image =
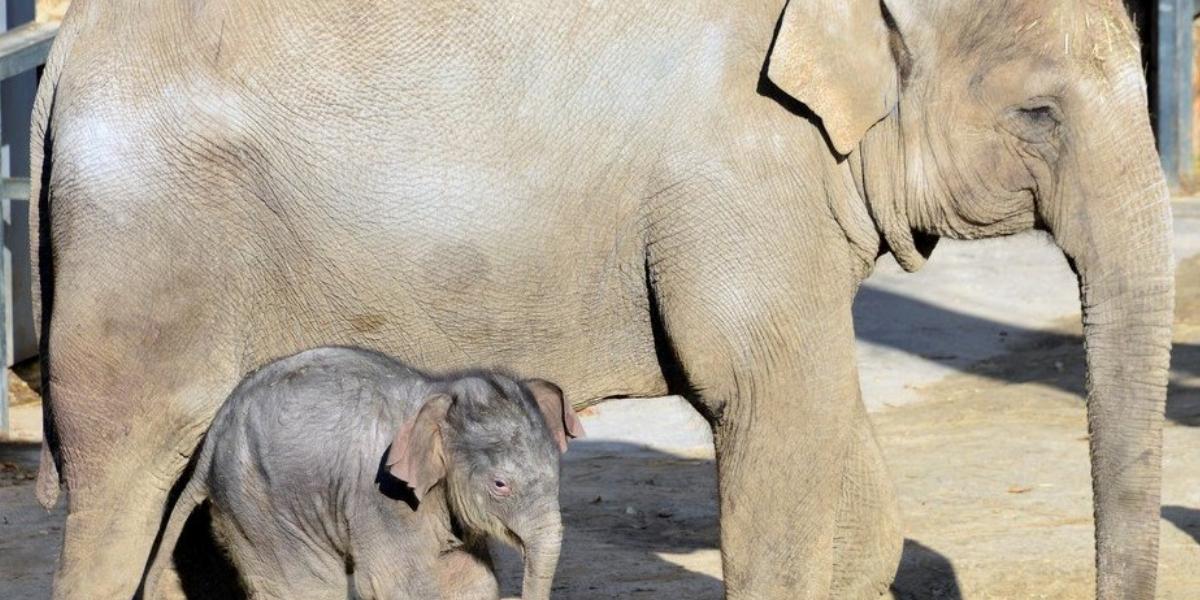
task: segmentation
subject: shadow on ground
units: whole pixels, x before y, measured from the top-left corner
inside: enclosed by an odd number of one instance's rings
[[[62,542],[62,529],[66,511],[62,504],[49,512],[38,505],[34,495],[35,481],[40,453],[40,442],[1,442],[0,447],[0,598],[17,598],[35,600],[50,597],[51,579]]]
[[[1174,505],[1167,505],[1162,507],[1162,518],[1171,523],[1181,531],[1189,535],[1198,544],[1200,544],[1200,510],[1192,508]]]
[[[855,306],[855,325],[860,340],[897,349],[964,372],[1010,383],[1039,383],[1055,387],[1082,397],[1085,393],[1084,386],[1085,358],[1082,335],[1021,328],[975,316],[865,285],[860,291]],[[890,321],[890,316],[917,329],[923,324],[969,336],[996,335],[1007,348],[1002,354],[980,361],[964,360],[955,350],[955,345],[963,343],[952,336],[942,336],[933,349],[925,345],[929,338],[873,325]],[[1173,422],[1188,426],[1200,426],[1200,388],[1180,384],[1173,378],[1168,391],[1167,417]],[[1200,345],[1175,342],[1172,352],[1172,371],[1174,375],[1200,376]],[[1074,323],[1063,325],[1078,329]]]
[[[900,566],[892,586],[893,597],[897,600],[962,600],[962,593],[956,572],[951,561],[945,556],[915,540],[905,539]]]
[[[31,481],[37,473],[39,463],[41,443],[37,442],[17,441],[13,442],[0,442],[0,485],[11,485],[16,482]]]
[[[555,599],[684,598],[691,600],[718,599],[722,597],[719,560],[715,466],[711,459],[681,457],[634,444],[585,440],[573,443],[563,460],[561,498],[565,527],[563,552],[554,589]],[[497,552],[502,589],[506,597],[520,596],[520,561],[514,552]]]
[[[719,600],[723,595],[720,567],[715,465],[711,459],[681,457],[634,444],[583,441],[574,443],[564,459],[561,499],[565,525],[564,546],[553,594],[559,599],[685,598],[689,600]],[[239,598],[229,566],[220,558],[207,532],[207,516],[199,512],[189,523],[188,531],[176,552],[189,598]],[[898,599],[960,600],[961,594],[955,569],[947,557],[916,541],[907,539],[893,591]],[[498,573],[505,598],[520,596],[521,558],[510,549],[496,548]]]
[[[562,499],[566,522],[566,538],[560,575],[554,587],[556,599],[683,598],[690,600],[718,600],[723,597],[720,568],[715,466],[713,460],[682,458],[638,445],[582,442],[573,446],[564,462]],[[953,565],[948,558],[915,540],[906,540],[893,591],[895,598],[906,600],[961,600],[962,596]],[[519,564],[512,555],[501,567],[505,595],[519,595]]]

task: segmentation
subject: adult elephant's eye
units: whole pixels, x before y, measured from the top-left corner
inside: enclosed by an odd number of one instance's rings
[[[1022,116],[1029,122],[1034,125],[1052,125],[1058,122],[1054,116],[1053,108],[1049,106],[1036,106],[1018,109]]]
[[[1044,143],[1053,141],[1058,133],[1062,120],[1061,113],[1058,107],[1051,101],[1040,99],[1035,99],[1024,105],[1017,107],[1012,111],[1013,121],[1009,128],[1018,138],[1031,143]]]

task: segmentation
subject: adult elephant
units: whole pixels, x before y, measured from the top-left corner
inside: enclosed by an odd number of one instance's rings
[[[71,498],[56,597],[128,597],[137,586],[172,488],[222,400],[244,372],[268,360],[315,344],[350,343],[380,348],[425,368],[498,366],[559,381],[577,407],[609,397],[684,393],[713,424],[717,446],[724,573],[729,598],[853,598],[882,593],[895,572],[901,541],[894,493],[859,396],[850,307],[879,253],[889,250],[907,270],[919,268],[935,237],[981,238],[1040,228],[1050,232],[1078,273],[1086,335],[1099,597],[1150,598],[1155,590],[1161,429],[1167,374],[1173,289],[1168,198],[1148,125],[1145,88],[1133,27],[1117,0],[959,2],[950,0],[729,0],[592,2],[339,2],[332,0],[75,0],[50,59],[36,111],[37,215],[52,452]]]

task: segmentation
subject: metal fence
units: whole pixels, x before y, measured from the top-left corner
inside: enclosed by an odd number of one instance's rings
[[[3,225],[0,229],[0,247],[3,251],[0,266],[0,354],[4,367],[32,352],[34,345],[31,319],[24,324],[14,322],[13,305],[30,306],[28,239],[28,204],[30,200],[29,162],[28,151],[31,104],[37,81],[34,70],[43,65],[59,27],[58,23],[38,23],[30,22],[5,31],[0,37],[0,110],[0,124],[4,145],[0,149],[0,198],[2,202]],[[0,377],[0,436],[9,432],[8,380]],[[6,22],[14,14],[22,14],[4,3]],[[28,18],[32,18],[32,2],[26,4]],[[14,353],[14,346],[23,346],[22,351]],[[14,337],[18,330],[24,335]]]

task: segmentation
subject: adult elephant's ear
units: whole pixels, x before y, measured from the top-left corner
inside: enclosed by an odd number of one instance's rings
[[[891,50],[890,31],[879,0],[791,0],[785,8],[768,60],[767,77],[779,89],[803,103],[819,117],[835,150],[842,155],[850,154],[868,129],[891,111],[897,101],[899,85],[896,63]]]

